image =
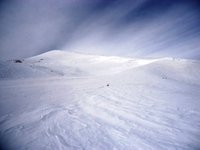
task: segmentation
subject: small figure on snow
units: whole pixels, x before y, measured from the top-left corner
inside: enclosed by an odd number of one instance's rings
[[[108,88],[109,84],[107,84],[107,86]]]

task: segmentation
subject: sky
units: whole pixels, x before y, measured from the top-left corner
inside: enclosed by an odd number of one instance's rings
[[[52,50],[58,49],[66,51],[71,51],[90,54],[109,55],[146,58],[169,57],[196,59],[200,59],[200,2],[197,0],[0,0],[0,60],[6,60],[30,57],[36,55]]]

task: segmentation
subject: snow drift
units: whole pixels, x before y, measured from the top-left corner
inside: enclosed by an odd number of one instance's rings
[[[151,59],[139,59],[90,55],[58,51],[51,51],[44,54],[22,60],[22,64],[14,61],[0,62],[0,135],[2,148],[7,149],[102,149],[106,150],[115,149],[186,149],[200,149],[200,112],[199,108],[200,104],[200,61],[167,58]]]

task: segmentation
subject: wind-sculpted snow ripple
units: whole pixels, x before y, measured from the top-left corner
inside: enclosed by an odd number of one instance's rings
[[[62,150],[69,149],[88,150],[92,149],[99,150],[119,150],[124,149],[128,150],[141,149],[169,150],[167,149],[195,150],[200,148],[200,112],[199,108],[200,104],[200,87],[198,74],[199,63],[188,60],[159,59],[140,62],[136,60],[124,59],[114,57],[110,60],[108,57],[86,56],[71,54],[62,55],[58,52],[52,52],[52,53],[36,57],[26,60],[26,64],[31,65],[35,65],[32,69],[44,71],[47,77],[41,76],[34,76],[37,74],[28,74],[27,79],[23,74],[26,70],[22,67],[17,69],[23,69],[17,73],[21,78],[13,78],[14,74],[5,80],[1,77],[0,84],[0,136],[4,149],[18,149],[22,150],[29,149],[58,149]],[[65,72],[69,71],[70,76],[64,76],[48,74],[50,69],[57,70]],[[74,75],[72,72],[78,68],[87,73],[95,73],[95,66],[106,74],[83,74],[78,71]],[[72,64],[72,68],[57,67],[59,63],[68,66]],[[96,61],[88,67],[86,64],[92,62],[91,60]],[[12,67],[19,64],[15,64],[8,70],[13,73]],[[37,61],[44,57],[42,63]],[[85,62],[78,62],[79,58]],[[116,68],[120,70],[113,72]],[[37,68],[41,63],[42,67]],[[122,68],[127,64],[128,67]],[[52,67],[51,61],[54,62]],[[6,71],[6,68],[1,69]]]

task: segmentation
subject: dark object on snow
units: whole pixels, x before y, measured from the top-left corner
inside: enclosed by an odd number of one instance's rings
[[[106,85],[109,86],[109,84]]]
[[[38,62],[40,62],[44,60],[44,59],[41,58]]]
[[[163,76],[162,79],[167,79],[167,77],[165,76]]]
[[[15,63],[22,63],[22,61],[20,60],[14,60]]]

